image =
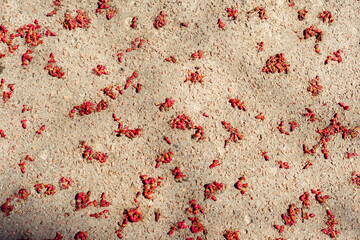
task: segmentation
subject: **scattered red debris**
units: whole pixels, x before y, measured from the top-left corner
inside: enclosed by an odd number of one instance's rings
[[[193,129],[195,125],[189,117],[184,114],[183,114],[181,115],[180,115],[174,119],[171,125],[171,126],[174,130],[176,128],[184,130],[189,129]]]
[[[28,121],[25,119],[23,120],[21,120],[21,125],[23,129],[26,129],[27,127],[26,122]]]
[[[152,199],[153,199],[152,193],[153,194],[155,189],[159,186],[161,185],[161,181],[163,180],[163,177],[159,176],[156,180],[156,178],[148,178],[147,175],[141,175],[140,177],[144,185],[144,189],[143,193],[144,197],[151,200]]]
[[[137,23],[138,17],[134,16],[136,17],[132,17],[134,18],[132,19],[130,27],[134,29],[136,29],[138,27]]]
[[[286,122],[282,121],[278,124],[280,125],[277,127],[280,132],[280,133],[288,135],[291,133],[285,131],[284,129],[284,125],[285,123]]]
[[[38,130],[35,132],[39,135],[42,135],[43,131],[45,131],[45,125],[42,125],[39,130]]]
[[[98,8],[96,9],[96,13],[100,13],[100,14],[102,13],[104,9],[109,9],[110,7],[109,2],[108,4],[109,0],[99,0],[98,3]]]
[[[73,108],[70,113],[69,116],[73,118],[75,114],[76,110],[78,110],[80,115],[82,116],[91,114],[92,113],[96,110],[98,112],[100,112],[108,107],[108,103],[104,100],[101,100],[98,104],[94,104],[90,102],[85,102],[82,104]]]
[[[294,0],[288,0],[289,2],[289,7],[295,6]]]
[[[339,233],[340,233],[339,231],[335,230],[335,225],[339,224],[338,223],[338,222],[335,218],[335,217],[330,210],[326,210],[329,217],[328,222],[327,220],[326,225],[328,225],[328,228],[322,229],[322,232],[328,235],[332,238],[336,238]]]
[[[224,24],[220,18],[218,20],[218,26],[220,29],[224,29],[225,27],[225,22]]]
[[[61,1],[63,0],[54,0],[54,2],[53,2],[55,6],[60,7],[61,5]]]
[[[57,12],[58,11],[54,10],[50,12],[45,16],[51,17],[57,14]]]
[[[159,106],[160,111],[166,111],[170,110],[170,109],[173,105],[175,102],[176,101],[169,98],[166,98],[164,103],[156,104],[154,105]]]
[[[107,96],[108,96],[112,99],[116,99],[116,93],[112,91],[114,90],[112,90],[113,86],[111,85],[109,85],[109,86],[103,89],[101,89],[99,90],[104,92],[103,93]]]
[[[226,230],[224,236],[227,240],[240,240],[240,233],[241,232],[237,231]]]
[[[53,53],[51,53],[50,56],[50,60],[48,61],[48,65],[44,68],[47,69],[50,75],[54,77],[58,77],[60,80],[64,75],[65,73],[61,71],[61,68],[57,66],[56,66],[52,63],[56,63],[56,61]]]
[[[176,60],[175,56],[171,56],[167,58],[164,60],[168,62],[176,63],[177,60]]]
[[[176,227],[171,227],[169,232],[168,233],[168,234],[170,237],[173,236],[176,230]]]
[[[104,75],[102,74],[109,75],[109,72],[105,70],[105,66],[99,65],[97,65],[97,67],[93,69],[95,73],[99,76]]]
[[[311,191],[314,195],[315,193],[315,199],[321,204],[325,204],[323,203],[327,202],[325,201],[331,197],[329,195],[321,196],[322,193],[320,189],[314,190],[316,189],[311,189]]]
[[[128,127],[123,127],[123,124],[119,122],[118,127],[119,128],[114,131],[117,133],[117,136],[121,136],[124,135],[129,138],[132,139],[140,135],[142,130],[140,128],[134,129],[128,129]]]
[[[180,168],[179,167],[175,167],[175,169],[173,169],[172,173],[175,178],[176,181],[181,181],[185,178],[185,174],[181,172]]]
[[[203,78],[204,78],[203,74],[197,71],[193,72],[192,71],[188,71],[188,75],[185,81],[186,82],[190,81],[192,83],[203,83]]]
[[[91,214],[90,213],[90,217],[101,218],[105,218],[105,219],[109,217],[106,215],[109,211],[110,210],[104,210],[102,211],[97,213]]]
[[[61,187],[65,189],[69,189],[72,184],[72,180],[73,179],[69,178],[62,177],[60,180]]]
[[[274,73],[278,72],[280,73],[284,71],[285,71],[286,75],[289,71],[289,66],[291,65],[287,64],[287,63],[283,53],[279,53],[281,54],[277,54],[274,56],[272,56],[267,60],[266,65],[263,69],[262,72],[269,73]]]
[[[315,29],[315,27],[313,24],[311,27],[307,28],[303,31],[304,39],[305,39],[315,36],[316,40],[315,42],[317,43],[321,41],[322,41],[323,33],[324,32],[318,29]]]
[[[259,16],[259,18],[263,20],[264,19],[268,19],[267,15],[266,15],[267,13],[264,7],[260,6],[259,6],[254,9],[248,12],[248,14],[251,14],[255,12],[258,12]]]
[[[169,138],[165,136],[164,135],[164,139],[170,146],[172,144],[171,140]]]
[[[263,51],[264,47],[264,42],[258,42],[256,47],[260,53],[260,51]]]
[[[172,160],[172,158],[174,154],[174,153],[170,151],[165,153],[164,153],[159,156],[156,160],[157,164],[156,162],[156,168],[159,168],[160,167],[160,163],[170,163]]]
[[[201,50],[199,50],[197,51],[191,55],[192,59],[194,60],[203,58],[203,55]]]
[[[234,98],[236,99],[230,99],[229,101],[231,104],[233,108],[234,108],[238,107],[241,111],[242,110],[246,111],[247,109],[244,103],[244,101],[241,102],[238,98]]]
[[[311,166],[314,165],[309,161],[307,161],[303,169],[307,169]]]
[[[306,192],[304,194],[300,196],[300,200],[301,200],[304,206],[310,206],[310,193]]]
[[[230,123],[228,123],[224,121],[222,121],[222,124],[229,133],[230,131],[230,136],[229,138],[225,140],[225,146],[223,147],[227,148],[226,147],[230,141],[236,143],[237,143],[238,140],[242,140],[244,137],[244,135],[242,135],[239,133],[237,128],[233,128]]]
[[[336,62],[341,63],[342,61],[342,59],[341,54],[340,56],[342,50],[340,49],[333,53],[335,55],[335,57],[333,57],[329,55],[325,61],[325,65],[329,63],[331,61],[338,61]]]
[[[52,32],[48,29],[45,34],[45,36],[49,37],[50,36],[56,36],[58,35],[54,32]]]
[[[298,123],[295,121],[291,122],[288,123],[291,125],[290,128],[290,132],[293,132],[294,131],[297,126],[298,128]]]
[[[75,237],[73,238],[76,240],[87,240],[88,236],[88,232],[87,231],[85,232],[79,231],[81,232],[76,233]]]
[[[322,88],[322,87],[319,83],[320,78],[318,77],[320,76],[316,76],[316,78],[311,81],[310,85],[307,90],[312,93],[312,96],[316,96],[321,92]]]
[[[3,131],[5,130],[0,129],[0,136],[3,138],[7,137],[6,136],[5,132]]]
[[[205,198],[207,199],[211,199],[215,201],[218,199],[213,195],[217,192],[223,189],[224,188],[224,184],[223,183],[219,183],[215,181],[213,183],[207,184],[205,186]]]
[[[193,233],[206,232],[205,228],[204,227],[201,223],[197,217],[189,217],[189,220],[193,221],[192,222],[192,224],[190,228],[190,231]]]
[[[65,13],[65,19],[63,23],[64,28],[70,30],[77,28],[75,27],[84,28],[89,28],[90,26],[91,20],[83,11],[79,10],[77,10],[77,14],[78,14],[75,18],[75,20],[69,13]]]
[[[30,194],[27,189],[20,189],[17,194],[14,194],[14,197],[19,198],[18,201],[22,200],[21,199],[26,201],[28,198],[28,197]]]
[[[360,174],[357,174],[356,171],[353,171],[351,181],[352,179],[353,183],[358,184],[356,185],[360,186]]]
[[[179,221],[177,225],[178,229],[186,229],[187,227],[185,223],[185,220],[181,221]]]
[[[161,10],[160,15],[158,15],[155,19],[154,24],[153,24],[156,29],[159,29],[166,25],[166,16],[167,16],[163,10],[162,12]]]
[[[305,19],[306,15],[308,12],[308,10],[304,8],[304,9],[299,10],[298,13],[298,19],[301,21]]]
[[[205,208],[201,207],[197,202],[196,200],[192,200],[189,202],[190,206],[190,207],[186,209],[186,211],[188,214],[192,214],[196,215],[200,213],[204,214],[203,213],[205,212]]]
[[[289,206],[288,213],[286,214],[282,214],[281,216],[284,221],[285,225],[288,225],[293,226],[296,222],[296,215],[301,211],[297,208],[296,208],[294,204],[292,204]]]
[[[5,213],[5,217],[6,216],[10,215],[11,211],[13,211],[14,207],[11,204],[11,198],[7,198],[5,203],[1,205],[1,211]]]
[[[263,121],[265,120],[265,115],[264,117],[263,112],[262,112],[256,116],[256,117],[254,118],[259,119]]]
[[[82,141],[81,144],[81,148],[85,148],[82,155],[85,160],[90,161],[94,159],[99,161],[101,163],[105,163],[107,160],[108,155],[104,153],[99,151],[95,152],[93,150],[88,144],[87,146],[85,141]]]
[[[330,23],[333,23],[334,21],[334,19],[331,13],[332,12],[327,11],[323,11],[323,12],[319,14],[319,19],[320,17],[323,21],[324,22],[326,23],[328,19],[329,24]]]
[[[26,162],[24,161],[19,164],[22,174],[23,173],[27,172],[26,171]]]
[[[306,212],[303,212],[302,214],[302,218],[308,220],[311,218],[315,217],[315,214],[311,213],[310,214]]]
[[[280,168],[290,169],[289,168],[288,162],[279,161],[278,163],[280,166]]]
[[[208,167],[213,168],[217,167],[215,166],[220,166],[220,164],[219,160],[213,160],[213,163]]]
[[[355,151],[354,153],[347,153],[347,158],[349,159],[355,156],[359,156],[358,155]]]
[[[236,9],[229,8],[227,9],[228,15],[228,17],[232,17],[234,19],[232,20],[237,20],[238,14],[238,10]]]
[[[110,8],[108,12],[106,13],[106,17],[109,21],[110,20],[114,17],[115,13],[117,13],[117,10],[114,8]]]
[[[269,157],[268,152],[262,152],[262,156],[264,156],[265,160],[268,161],[269,161],[270,158]]]
[[[316,119],[315,114],[312,109],[308,108],[306,108],[304,109],[308,112],[304,114],[305,116],[310,117],[310,121],[315,121]]]
[[[22,113],[24,113],[26,111],[30,111],[30,109],[26,106],[28,105],[23,105]],[[0,85],[0,87],[1,87],[1,86]]]
[[[205,133],[202,126],[198,125],[199,126],[194,126],[195,132],[192,136],[193,140],[194,139],[198,138],[198,141],[206,139],[205,138]]]
[[[318,44],[317,43],[314,47],[314,49],[316,53],[320,53],[321,51]]]
[[[143,220],[143,212],[140,211],[140,207],[136,207],[138,208],[133,208],[125,210],[124,213],[125,219],[127,219],[127,221],[132,222],[138,222],[142,220]]]
[[[283,225],[279,226],[281,225],[274,225],[274,227],[280,232],[278,233],[283,233],[285,229],[285,226]]]
[[[158,210],[157,210],[154,212],[155,216],[155,221],[158,222],[159,222],[161,215],[160,211]]]
[[[28,54],[32,54],[34,52],[30,49],[29,49],[23,54],[22,59],[22,65],[25,65],[23,66],[27,65],[32,61],[33,57]]]
[[[3,100],[5,104],[9,99],[11,99],[13,93],[15,89],[15,84],[8,84],[8,86],[6,87],[8,87],[10,91],[6,92],[7,91],[3,91]],[[3,87],[5,83],[5,79],[1,79],[0,87]]]
[[[43,43],[42,36],[38,31],[41,27],[38,22],[38,20],[36,20],[35,19],[34,24],[28,24],[16,30],[17,34],[14,36],[17,37],[26,38],[26,43],[30,44],[33,46],[38,46],[38,45]],[[12,52],[18,48],[18,44],[16,48],[16,46],[11,49],[11,51],[9,47],[10,52]]]
[[[244,177],[240,177],[238,181],[235,185],[238,190],[240,190],[240,191],[243,196],[246,192],[248,187],[248,183],[244,183],[245,180],[246,182],[246,178]]]
[[[83,209],[84,209],[89,206],[95,206],[97,205],[97,201],[96,200],[92,201],[90,201],[90,196],[91,192],[89,190],[86,194],[83,192],[78,193],[75,197],[75,211],[77,211]]]
[[[58,232],[57,231],[56,236],[53,240],[62,240],[63,239],[62,235]]]
[[[322,152],[324,155],[325,159],[328,159],[329,155],[328,156],[327,143],[331,140],[329,137],[338,133],[342,133],[344,140],[349,135],[353,138],[354,138],[358,135],[358,131],[360,127],[356,127],[353,129],[349,129],[343,126],[338,120],[339,114],[336,113],[334,117],[331,121],[330,125],[323,129],[320,129],[316,131],[321,135],[320,142],[322,145]]]
[[[346,105],[342,102],[340,102],[339,105],[345,109],[343,110],[349,110],[350,108],[350,107]]]
[[[41,184],[43,183],[34,185],[34,187],[38,193],[42,193],[41,192],[42,189],[46,188],[45,195],[54,195],[56,193],[55,186],[51,184]]]

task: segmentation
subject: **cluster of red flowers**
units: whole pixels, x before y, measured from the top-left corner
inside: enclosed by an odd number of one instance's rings
[[[213,195],[217,192],[223,189],[224,188],[224,184],[223,183],[219,183],[215,181],[213,183],[207,184],[205,186],[205,198],[207,199],[211,199],[215,201],[218,199]]]
[[[318,42],[322,41],[323,31],[319,30],[320,29],[315,29],[315,26],[312,25],[311,27],[307,28],[303,31],[304,39],[305,39],[315,36],[316,40],[316,42]]]
[[[159,29],[166,25],[166,16],[167,16],[163,10],[162,12],[161,10],[160,15],[158,15],[155,19],[154,24],[153,24],[156,29]]]
[[[280,73],[284,71],[285,71],[286,75],[289,71],[289,66],[291,65],[287,64],[287,63],[283,53],[279,53],[281,54],[276,54],[275,56],[271,56],[267,61],[262,71],[266,73],[274,73],[278,72]]]
[[[160,163],[170,163],[172,160],[172,158],[174,154],[172,151],[170,151],[165,153],[164,153],[159,156],[156,160],[156,168],[159,168],[160,167]]]
[[[185,81],[186,82],[190,81],[191,83],[195,83],[200,82],[198,83],[203,83],[203,78],[204,78],[203,74],[197,71],[194,72],[190,71],[189,70],[188,75]]]
[[[54,57],[54,55],[52,52],[50,55],[50,60],[48,61],[48,65],[44,68],[47,69],[50,75],[54,77],[57,77],[61,79],[64,75],[65,73],[61,71],[61,68],[57,66],[56,66],[52,64],[57,62],[56,61]]]
[[[317,77],[311,81],[310,85],[307,90],[312,93],[313,96],[317,96],[320,92],[322,89],[322,85],[319,84],[319,80],[320,80],[319,76],[315,76]]]
[[[89,28],[90,26],[91,20],[83,11],[79,10],[77,10],[77,15],[75,18],[75,20],[69,13],[65,13],[65,19],[63,23],[63,25],[66,29],[71,30],[77,28],[75,27],[84,28]]]
[[[225,147],[227,146],[230,141],[237,143],[238,140],[242,140],[244,137],[244,135],[241,135],[238,130],[237,128],[233,128],[230,123],[228,123],[224,121],[222,121],[222,124],[229,133],[230,131],[230,136],[229,138],[225,140]]]
[[[148,178],[147,175],[141,175],[140,177],[144,185],[144,187],[143,194],[145,198],[149,199],[153,199],[152,193],[153,194],[155,189],[162,184],[161,183],[161,182],[164,178],[160,176],[156,179],[157,178]]]
[[[100,151],[94,152],[92,148],[88,145],[87,146],[85,141],[82,141],[81,144],[81,148],[85,148],[85,149],[82,155],[86,160],[90,161],[94,159],[99,161],[100,163],[104,163],[106,162],[108,157],[107,154]]]
[[[38,45],[43,43],[42,39],[42,36],[38,31],[41,27],[38,22],[38,20],[36,20],[35,19],[34,24],[28,24],[16,30],[17,32],[18,33],[14,36],[16,37],[20,36],[22,38],[26,37],[26,43],[30,44],[33,46],[38,46]]]
[[[108,102],[104,101],[106,100],[101,100],[97,105],[92,103],[93,102],[85,102],[82,104],[73,108],[70,113],[69,116],[73,118],[75,114],[76,110],[78,110],[80,115],[82,116],[91,114],[92,113],[96,110],[98,112],[99,112],[106,109],[108,106]]]

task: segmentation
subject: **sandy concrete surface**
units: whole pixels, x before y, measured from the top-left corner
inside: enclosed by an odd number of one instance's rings
[[[359,156],[347,157],[348,153],[360,152],[359,137],[343,139],[341,132],[332,136],[328,144],[329,158],[325,160],[321,145],[313,155],[303,153],[303,143],[310,148],[320,142],[320,134],[315,130],[327,128],[335,113],[340,114],[338,120],[350,130],[360,125],[360,46],[360,1],[327,0],[295,1],[295,6],[289,7],[288,0],[242,1],[220,0],[137,0],[131,1],[113,0],[108,3],[118,11],[111,20],[106,20],[106,12],[97,15],[98,0],[62,0],[55,16],[46,16],[55,6],[51,0],[9,0],[0,2],[1,24],[11,33],[37,19],[41,27],[43,44],[32,46],[18,36],[12,42],[20,47],[12,54],[5,43],[0,43],[0,52],[6,55],[0,59],[1,70],[0,77],[7,81],[0,91],[9,91],[8,84],[14,83],[15,89],[10,100],[0,103],[0,127],[7,136],[0,139],[0,205],[10,197],[14,209],[8,217],[0,211],[0,239],[54,239],[58,231],[65,239],[72,239],[80,231],[88,231],[88,239],[118,239],[115,232],[121,226],[124,210],[140,206],[144,220],[128,224],[123,230],[123,239],[183,239],[200,237],[204,239],[224,239],[225,230],[239,231],[240,239],[331,239],[322,230],[327,228],[328,215],[326,209],[331,210],[336,220],[337,239],[360,239],[359,196],[360,187],[351,180],[353,171],[360,171]],[[187,114],[195,124],[203,127],[206,139],[198,141],[192,138],[193,130],[173,129],[170,123],[180,114]],[[109,103],[108,109],[88,115],[69,117],[70,110],[88,101],[97,103],[104,99]],[[75,212],[75,197],[78,193],[91,191],[90,200],[100,201],[101,194],[105,191],[109,207],[91,206]],[[91,18],[90,28],[65,29],[62,23],[67,12],[74,17],[79,8]],[[261,71],[269,58],[282,52],[290,65],[288,73],[265,73]],[[185,212],[193,198],[206,210],[197,216],[207,231],[195,234],[190,231],[192,214]],[[142,175],[165,178],[155,191],[153,200],[146,199],[142,194],[134,202],[137,192],[143,192]],[[104,164],[96,160],[88,161],[82,157],[81,141],[85,141],[93,150],[106,153],[108,157]],[[282,234],[273,225],[285,225],[280,214],[286,214],[290,204],[294,204],[300,211],[293,226],[286,225]],[[140,135],[132,139],[117,135],[118,123],[111,117],[114,112],[126,128],[142,130]],[[315,37],[304,39],[303,31],[313,25],[323,32],[323,40],[319,42],[320,54],[314,51]],[[222,124],[222,120],[229,123],[245,136],[242,141],[223,146],[230,134]],[[61,79],[51,76],[44,68],[48,64],[50,52],[54,54],[57,65],[66,73]],[[225,185],[216,195],[217,201],[204,198],[205,185],[216,181]],[[132,82],[144,85],[138,94],[131,85],[121,96],[115,86],[123,86],[135,70],[139,77]],[[54,184],[57,193],[49,196],[36,192],[34,184]],[[317,96],[312,96],[307,89],[315,76],[319,76],[323,91]],[[172,162],[155,167],[158,155],[170,151],[174,153]],[[185,82],[189,70],[203,73],[203,83]],[[299,126],[288,135],[279,133],[278,127],[281,120],[285,122],[284,129],[289,132],[289,122],[296,121]],[[161,10],[166,14],[166,25],[157,30],[153,24]],[[321,205],[310,189],[319,189],[331,198]],[[136,38],[146,39],[142,47],[126,54],[126,50]],[[154,104],[163,103],[167,97],[176,101],[168,111],[162,111]],[[245,102],[247,111],[233,108],[229,101],[233,97]],[[342,62],[332,61],[324,65],[326,57],[341,49]],[[330,11],[335,19],[333,23],[324,22],[317,16],[325,10]],[[244,195],[234,186],[241,177],[245,177],[248,186]],[[260,19],[258,13],[247,14],[259,5],[265,8],[268,19]],[[177,230],[171,238],[168,234],[171,228],[184,219],[188,228]],[[116,100],[104,95],[101,90],[111,84],[117,96]],[[183,181],[175,181],[172,170],[178,166],[186,176]],[[22,55],[31,48],[33,60],[26,66],[22,66]],[[96,75],[93,70],[99,64],[105,66],[110,75]],[[13,195],[26,188],[30,194],[27,200],[19,200]],[[310,193],[310,206],[304,206],[299,198],[305,191]],[[69,189],[62,189],[60,182],[61,177],[73,179]],[[97,219],[89,215],[107,209],[109,217]],[[305,114],[305,108],[312,109],[317,119],[313,123]],[[239,10],[235,21],[226,13],[228,7]],[[304,20],[298,21],[298,11],[305,8],[309,11]],[[198,50],[202,50],[203,58],[194,60],[190,56]],[[136,29],[129,27],[134,16],[138,17]],[[302,216],[306,211],[316,216],[307,220]],[[259,52],[256,47],[258,42],[264,42],[264,50]],[[26,161],[26,173],[22,173],[19,163]],[[213,169],[209,167],[216,158],[221,164]],[[279,167],[279,161],[288,162],[289,169]],[[58,36],[44,36],[48,28]],[[176,63],[164,61],[171,56],[176,56]],[[162,213],[159,221],[155,222],[155,211]],[[340,101],[351,107],[348,111],[339,105]],[[255,118],[261,111],[265,117],[264,121]],[[117,55],[124,52],[123,62],[119,63]],[[220,30],[218,23],[219,17],[226,27]],[[267,162],[261,154],[266,151],[270,157]],[[41,135],[36,133],[44,124],[46,128]],[[23,130],[21,122],[27,119],[27,128]],[[314,164],[304,170],[307,160]],[[169,145],[164,139],[165,135],[173,142]],[[24,160],[26,155],[33,157],[34,161]],[[31,110],[22,112],[24,103]],[[185,22],[189,27],[179,25]]]

